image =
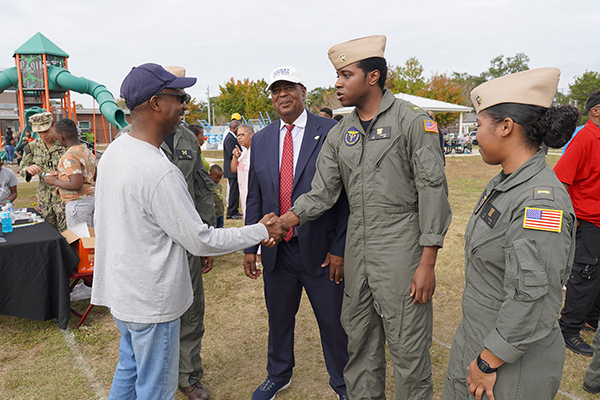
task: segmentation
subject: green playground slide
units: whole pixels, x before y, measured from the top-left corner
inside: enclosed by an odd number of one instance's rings
[[[121,130],[128,125],[124,111],[118,107],[114,100],[113,96],[104,85],[82,77],[73,76],[69,71],[61,67],[55,66],[48,66],[48,72],[49,90],[54,91],[61,91],[72,90],[79,93],[90,95],[95,98],[99,105],[99,110],[109,122]],[[18,72],[17,67],[11,67],[0,72],[0,93],[11,86],[18,87]]]

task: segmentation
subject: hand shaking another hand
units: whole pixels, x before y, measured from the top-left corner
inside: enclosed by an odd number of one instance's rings
[[[266,239],[260,244],[267,247],[273,247],[282,240],[286,235],[290,228],[290,225],[286,224],[284,220],[272,212],[263,217],[259,222],[264,224],[269,232],[269,239]]]

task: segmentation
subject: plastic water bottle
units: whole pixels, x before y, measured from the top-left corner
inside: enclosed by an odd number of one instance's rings
[[[1,213],[0,212],[0,217],[2,228],[2,233],[9,233],[13,231],[11,217],[10,218],[10,213],[7,208],[8,207],[4,206]]]
[[[16,220],[16,215],[14,209],[14,207],[10,200],[7,200],[6,205],[7,208],[10,213],[11,219],[11,223],[14,224]]]

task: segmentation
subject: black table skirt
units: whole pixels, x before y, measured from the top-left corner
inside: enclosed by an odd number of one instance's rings
[[[69,287],[69,278],[79,259],[61,234],[46,221],[32,226],[16,228],[10,233],[3,233],[7,243],[0,243],[0,313],[28,319],[43,321],[56,318],[60,329],[66,329],[68,324],[70,304]]]

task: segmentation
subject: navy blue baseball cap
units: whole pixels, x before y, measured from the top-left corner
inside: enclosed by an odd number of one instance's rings
[[[158,64],[150,63],[146,63],[132,69],[123,81],[120,90],[120,96],[126,100],[126,105],[130,110],[148,100],[152,97],[166,88],[179,89],[187,88],[193,86],[198,79],[194,77],[178,77],[168,71]]]

